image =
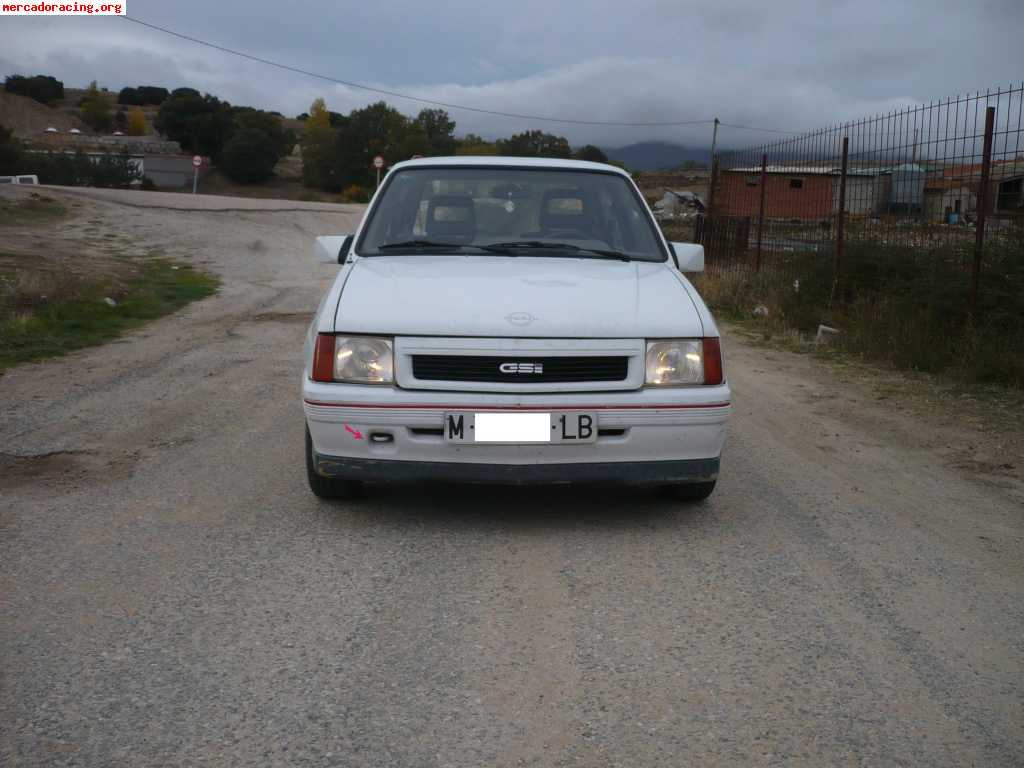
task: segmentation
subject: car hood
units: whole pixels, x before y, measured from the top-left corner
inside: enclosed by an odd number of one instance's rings
[[[702,336],[701,320],[680,276],[665,263],[612,261],[598,259],[537,257],[404,255],[360,258],[353,265],[344,285],[334,323],[338,332],[392,335],[623,338]]]

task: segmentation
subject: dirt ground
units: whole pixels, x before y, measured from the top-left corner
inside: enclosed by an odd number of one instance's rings
[[[106,228],[102,220],[89,215],[87,202],[70,198],[58,197],[48,192],[26,192],[10,187],[0,188],[0,280],[12,281],[16,278],[20,289],[54,300],[83,282],[98,281],[112,284],[112,295],[116,295],[118,282],[125,278],[132,268],[124,257],[144,256],[154,250],[152,245],[129,241],[120,234],[120,228]]]
[[[305,487],[299,383],[304,327],[336,268],[312,262],[312,237],[353,230],[361,207],[134,192],[55,190],[86,222],[139,248],[153,247],[219,274],[222,292],[102,347],[10,370],[0,380],[0,757],[2,765],[152,765],[527,766],[838,765],[1007,766],[1024,764],[1024,502],[1019,473],[999,468],[1000,442],[1020,435],[959,417],[956,403],[921,409],[812,357],[758,346],[739,333],[726,333],[725,347],[734,405],[719,487],[709,501],[692,508],[629,489],[374,488],[361,501],[318,502]]]
[[[13,131],[16,137],[26,139],[42,135],[48,127],[54,127],[63,132],[76,128],[82,130],[86,128],[78,117],[61,110],[39,103],[27,97],[7,92],[0,86],[0,124]]]

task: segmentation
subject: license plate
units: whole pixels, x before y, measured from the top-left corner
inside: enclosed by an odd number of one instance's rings
[[[597,438],[597,418],[595,413],[573,411],[557,412],[453,412],[444,414],[444,437],[447,442],[486,444],[539,444],[550,443],[565,444],[594,443]]]

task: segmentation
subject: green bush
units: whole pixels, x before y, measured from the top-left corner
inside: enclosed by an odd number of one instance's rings
[[[125,152],[114,155],[106,155],[92,159],[79,149],[75,153],[59,152],[33,153],[31,157],[31,172],[37,174],[41,183],[69,186],[84,186],[124,188],[141,179],[141,174],[131,160],[130,156]]]
[[[12,131],[0,125],[0,175],[12,175],[26,172],[22,166],[24,159],[20,143],[14,136]]]
[[[224,148],[220,163],[222,169],[229,178],[240,183],[257,183],[270,179],[278,159],[274,140],[263,131],[253,128],[242,128],[235,132]]]

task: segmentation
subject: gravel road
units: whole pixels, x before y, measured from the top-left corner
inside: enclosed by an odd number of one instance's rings
[[[222,275],[223,292],[106,346],[11,370],[0,379],[0,765],[159,766],[718,766],[1024,766],[1024,498],[1018,484],[967,474],[943,453],[960,433],[900,414],[805,357],[759,349],[731,336],[726,348],[736,404],[718,490],[707,503],[688,508],[647,493],[579,489],[381,488],[357,503],[320,503],[307,490],[302,461],[301,344],[306,324],[334,270],[310,258],[312,237],[352,229],[361,208],[150,193],[75,192],[91,220]]]

